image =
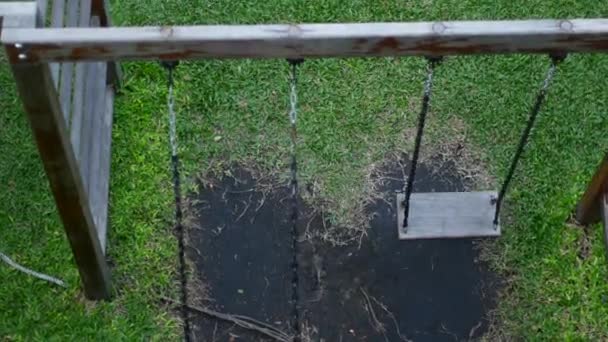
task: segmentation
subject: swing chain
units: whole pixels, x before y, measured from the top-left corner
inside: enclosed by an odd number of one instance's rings
[[[498,195],[498,198],[492,200],[496,205],[493,223],[496,230],[498,226],[501,207],[505,196],[520,159],[526,146],[537,117],[540,112],[543,103],[545,99],[552,81],[557,70],[557,66],[566,58],[567,54],[556,54],[551,56],[551,64],[547,72],[546,76],[538,93],[534,104],[532,108],[525,128],[520,138],[520,140],[509,169]]]
[[[174,110],[174,96],[173,92],[174,84],[174,78],[173,74],[178,62],[174,61],[164,61],[160,64],[168,71],[168,97],[169,123],[170,143],[171,149],[171,153],[172,157],[177,155],[177,145],[176,122],[176,116]]]
[[[292,269],[292,298],[293,310],[292,308],[294,335],[294,341],[300,341],[301,332],[300,323],[299,292],[298,294],[299,282],[298,245],[299,234],[297,225],[298,219],[298,206],[297,157],[297,103],[298,99],[297,94],[297,68],[303,61],[303,59],[288,59],[291,69],[291,73],[289,81],[290,85],[290,105],[289,116],[291,128],[291,161],[290,165],[291,175],[290,185],[291,189],[292,215],[291,213],[292,233],[292,261],[291,265]]]
[[[409,174],[403,190],[405,197],[403,202],[404,212],[403,226],[402,228],[404,233],[408,233],[407,232],[410,204],[410,199],[416,174],[416,172],[423,133],[426,119],[428,112],[432,90],[434,71],[435,67],[441,63],[443,58],[440,56],[434,56],[430,57],[427,57],[427,77],[424,86],[424,91],[421,110],[419,115],[413,155]]]
[[[169,129],[171,153],[171,159],[173,179],[173,187],[175,199],[175,216],[179,258],[179,272],[181,291],[181,312],[183,323],[184,340],[187,342],[191,341],[190,334],[190,328],[187,304],[188,302],[187,283],[187,279],[185,261],[185,250],[184,231],[182,219],[183,215],[182,211],[180,178],[179,167],[179,161],[177,143],[176,120],[176,115],[174,109],[174,71],[179,62],[176,61],[164,61],[160,63],[168,72],[168,94],[167,103],[169,115]]]

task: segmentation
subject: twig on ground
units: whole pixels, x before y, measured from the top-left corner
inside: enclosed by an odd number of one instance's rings
[[[234,222],[236,223],[237,222],[243,217],[248,210],[251,204],[252,195],[250,195],[249,198],[248,202],[242,201],[247,204],[246,205],[244,209],[240,215],[238,216]]]
[[[260,200],[258,205],[255,209],[253,214],[250,220],[250,224],[252,224],[254,223],[259,211],[263,206],[265,204],[266,198],[266,191],[262,190],[261,192],[262,196],[261,200]]]
[[[293,341],[293,337],[278,329],[268,324],[246,316],[222,313],[207,308],[203,308],[190,305],[185,305],[189,310],[197,312],[232,323],[240,327],[260,333],[275,340],[283,342],[289,342]],[[182,305],[179,301],[166,297],[162,296],[162,299],[173,304]]]
[[[216,335],[218,326],[217,321],[214,326],[214,328],[212,338],[212,342],[216,342],[217,341],[216,339]]]
[[[55,284],[62,287],[67,288],[67,285],[61,280],[54,277],[37,272],[20,265],[15,262],[6,255],[0,252],[0,259],[10,266],[21,272],[25,273],[29,275]]]
[[[317,209],[313,209],[311,215],[310,214],[310,219],[307,224],[306,227],[304,234],[306,236],[309,231],[310,227],[313,221],[316,217]]]
[[[360,290],[364,297],[365,301],[365,306],[367,313],[368,311],[368,316],[370,323],[375,330],[383,335],[386,341],[388,341],[386,334],[386,329],[383,324],[383,323],[379,321],[376,315],[371,301],[369,296],[365,290],[360,286]]]
[[[399,337],[402,341],[411,342],[411,340],[401,334],[401,333],[397,320],[395,316],[385,305],[375,298],[375,297],[371,296],[371,298],[379,307],[383,309],[391,319],[395,325],[396,331]]]
[[[475,335],[478,329],[482,327],[482,321],[479,321],[476,325],[471,328],[469,334],[469,339],[472,339]]]
[[[266,192],[262,192],[262,199],[260,201],[259,205],[256,207],[255,212],[257,213],[261,208],[264,204],[266,199]]]
[[[234,194],[239,194],[255,191],[255,189],[245,189],[247,190],[233,191],[225,191],[225,193]]]

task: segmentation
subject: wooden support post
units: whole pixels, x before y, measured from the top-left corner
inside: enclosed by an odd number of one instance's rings
[[[45,25],[45,21],[47,16],[48,0],[37,0],[36,2],[37,6],[39,25],[37,25],[41,27]]]
[[[106,86],[106,68],[104,63],[93,63],[99,70],[89,82],[91,86],[87,90],[83,81],[72,87],[72,72],[61,72],[59,90],[54,83],[59,80],[53,73],[49,62],[33,63],[21,63],[30,52],[22,43],[5,45],[17,85],[55,200],[60,215],[78,267],[86,297],[90,299],[106,299],[110,297],[110,277],[104,254],[106,235],[112,113],[114,88]],[[89,95],[90,116],[88,121],[94,129],[86,139],[90,143],[82,148],[94,155],[94,159],[79,163],[75,149],[82,147],[80,142],[72,143],[69,130],[70,120],[65,114],[69,113],[73,90],[76,98],[84,93]],[[40,26],[42,16],[36,3],[0,4],[0,23],[4,18],[4,32],[0,32],[0,38],[7,29]],[[78,21],[76,4],[78,0],[61,0],[54,4],[54,21],[57,26],[63,26],[63,4],[68,3],[67,26],[74,26]],[[91,16],[90,0],[83,0],[84,7],[80,21],[88,27]],[[76,128],[72,124],[72,131],[80,136],[79,114],[75,119]],[[87,188],[86,179],[96,179],[92,189]],[[85,111],[82,105],[76,108],[76,114]],[[84,171],[83,165],[90,170],[97,170],[95,174]],[[11,52],[17,52],[11,59]]]
[[[59,99],[59,95],[48,63],[12,63],[11,67],[26,114],[34,135],[53,195],[79,270],[86,297],[90,299],[106,299],[110,297],[110,279],[109,272],[99,240],[90,207],[88,195],[85,191],[69,137],[67,123],[64,117]],[[10,19],[9,22],[18,27],[40,25],[40,17],[39,9],[34,2],[28,17],[26,12],[17,20]],[[20,51],[17,59],[28,53],[19,43],[11,47],[7,46],[7,50],[15,48]]]
[[[108,0],[92,0],[91,6],[92,16],[95,16],[99,18],[100,27],[112,27],[112,22],[111,17],[109,11],[110,9]],[[122,72],[119,63],[112,61],[108,61],[107,78],[108,84],[112,84],[114,86],[115,90],[119,89],[122,78]]]
[[[107,0],[92,0],[91,8],[92,16],[96,16],[99,17],[101,27],[108,27],[112,26],[111,18],[109,14],[109,4]]]
[[[608,152],[604,158],[589,184],[576,209],[576,213],[575,217],[578,223],[583,225],[587,225],[599,222],[601,219],[601,206],[603,193],[604,193],[608,184]]]
[[[64,225],[82,280],[86,297],[90,299],[105,299],[110,297],[110,280],[108,268],[99,242],[89,206],[87,195],[84,190],[77,164],[72,150],[66,125],[48,64],[13,64],[12,69],[16,83],[46,171],[59,213]]]
[[[51,27],[63,27],[65,8],[65,0],[55,0],[52,2],[51,19]],[[61,69],[61,63],[51,63],[50,66],[51,72],[55,86],[58,90],[59,85]]]
[[[71,117],[72,91],[74,72],[74,63],[70,62],[64,62],[61,66],[60,86],[59,91],[61,104],[66,122],[70,122]],[[67,0],[66,5],[66,17],[64,23],[65,27],[75,27],[78,23],[78,18],[79,0]]]
[[[600,203],[601,211],[601,215],[603,223],[603,234],[607,260],[608,260],[608,191],[605,191],[601,196]]]

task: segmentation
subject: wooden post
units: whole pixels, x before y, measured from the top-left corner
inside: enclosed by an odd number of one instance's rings
[[[608,154],[606,154],[603,160],[589,184],[576,209],[576,213],[575,217],[578,223],[583,225],[587,225],[599,222],[601,219],[601,208],[602,198],[608,184]]]
[[[41,24],[38,26],[44,26],[44,22],[47,14],[48,0],[37,0],[36,2],[39,15],[39,20],[40,20],[39,24]]]
[[[99,18],[99,27],[112,27],[112,22],[109,9],[109,5],[108,0],[92,0],[91,7],[92,16],[95,16]],[[113,84],[116,90],[120,87],[120,83],[122,79],[122,72],[120,66],[117,62],[113,61],[109,61],[107,71],[107,79],[109,84]]]
[[[22,60],[28,53],[21,43],[5,47],[11,63],[12,72],[46,172],[54,198],[77,264],[86,297],[90,299],[106,299],[110,297],[110,275],[91,212],[88,195],[84,188],[82,179],[70,140],[66,119],[64,117],[58,94],[49,63],[15,63],[16,60]],[[20,26],[33,27],[36,23],[40,25],[38,6],[34,7],[29,15],[31,20],[21,20],[14,22]],[[105,91],[98,96],[105,96]]]
[[[110,280],[108,268],[101,248],[93,221],[88,200],[71,146],[66,125],[48,64],[13,64],[12,68],[15,80],[46,171],[59,213],[63,222],[82,280],[86,297],[90,299],[106,299],[110,297]]]
[[[600,204],[601,210],[601,215],[603,223],[603,231],[604,243],[606,251],[606,256],[608,261],[608,192],[604,192],[601,196],[600,202],[602,203]]]

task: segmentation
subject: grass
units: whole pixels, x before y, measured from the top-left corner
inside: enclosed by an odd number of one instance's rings
[[[85,339],[114,340],[178,340],[178,322],[158,301],[159,295],[175,295],[176,243],[169,236],[171,224],[171,193],[165,118],[165,78],[156,63],[125,63],[124,89],[116,104],[111,191],[111,228],[108,252],[112,260],[115,297],[112,302],[90,303],[82,299],[77,272],[6,63],[0,67],[0,218],[0,250],[26,266],[66,279],[70,289],[56,288],[0,265],[0,337],[10,340]],[[608,124],[607,57],[598,55],[572,55],[561,67],[507,200],[505,233],[491,248],[489,258],[493,266],[510,281],[497,310],[498,333],[520,339],[608,340],[608,273],[598,227],[591,228],[589,256],[584,259],[578,257],[583,232],[568,227],[565,221],[608,146],[608,138],[602,129]],[[309,60],[302,65],[300,87],[300,153],[303,181],[311,185],[336,222],[346,226],[355,226],[351,213],[357,211],[370,165],[380,164],[390,152],[406,149],[420,101],[425,61],[416,58]],[[178,69],[177,84],[180,142],[187,179],[222,169],[233,163],[255,164],[262,171],[285,177],[288,147],[287,120],[287,64],[279,61],[207,61],[183,63]],[[120,25],[170,24],[302,22],[337,22],[574,17],[608,17],[608,3],[591,0],[411,1],[351,1],[347,6],[337,0],[301,1],[125,1],[113,1],[113,20]],[[428,139],[438,142],[445,122],[462,121],[468,148],[479,152],[493,179],[503,177],[528,111],[549,63],[545,56],[453,57],[438,69]]]

